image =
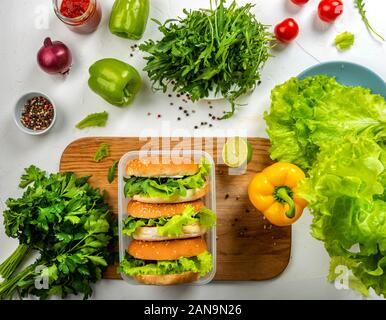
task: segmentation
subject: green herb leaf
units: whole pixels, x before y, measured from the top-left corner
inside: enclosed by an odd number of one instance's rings
[[[119,162],[119,160],[114,160],[112,165],[111,166],[108,171],[108,181],[110,184],[114,181],[116,169],[117,169],[117,166]]]
[[[345,50],[350,48],[354,43],[354,38],[355,40],[354,34],[353,34],[349,32],[344,32],[335,37],[335,46],[340,50]]]
[[[109,156],[109,145],[106,143],[101,143],[95,154],[93,159],[94,159],[95,162],[99,162],[106,157]]]
[[[355,0],[355,5],[358,10],[365,25],[369,32],[374,35],[377,36],[380,40],[385,41],[385,39],[380,34],[376,32],[370,24],[368,20],[365,8],[365,4],[364,0]]]
[[[99,113],[94,113],[89,115],[79,122],[76,126],[76,128],[81,129],[83,129],[87,127],[103,127],[106,125],[108,118],[108,114],[106,111]]]

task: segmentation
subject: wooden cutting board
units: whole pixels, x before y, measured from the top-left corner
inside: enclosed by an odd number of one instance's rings
[[[289,262],[291,247],[291,227],[274,227],[258,212],[254,208],[249,201],[247,193],[247,187],[253,175],[272,163],[267,152],[270,146],[269,140],[257,138],[247,138],[253,147],[253,158],[244,174],[234,175],[222,162],[221,151],[226,138],[139,138],[117,137],[92,137],[77,140],[68,145],[61,156],[60,171],[73,171],[78,175],[92,175],[89,181],[94,186],[108,191],[108,201],[114,214],[118,214],[118,192],[117,179],[110,185],[107,180],[107,172],[113,160],[117,160],[128,151],[138,150],[145,145],[155,150],[163,149],[168,150],[174,147],[198,150],[205,150],[213,156],[216,166],[217,214],[217,269],[215,280],[229,280],[233,281],[252,280],[264,280],[272,278],[278,275],[285,269]],[[97,163],[93,162],[93,157],[100,143],[107,143],[110,147],[110,156]],[[115,271],[114,266],[110,266],[105,273],[104,278],[116,279],[121,277]]]

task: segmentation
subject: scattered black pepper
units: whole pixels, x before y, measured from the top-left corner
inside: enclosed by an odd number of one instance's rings
[[[239,200],[241,198],[238,196],[237,195],[236,200]]]
[[[131,52],[130,57],[133,57],[133,54]]]
[[[214,116],[213,115],[212,120],[216,120],[216,117]]]
[[[244,231],[248,231],[248,228],[246,227],[245,226]]]
[[[179,110],[182,110],[184,108],[181,106],[180,105]]]
[[[178,97],[180,97],[180,94],[175,95]]]
[[[134,48],[137,48],[137,44],[134,44]]]
[[[260,85],[262,82],[260,79],[257,83],[257,85]]]
[[[209,127],[212,127],[214,125],[210,124],[209,123]]]
[[[209,113],[209,117],[212,117],[212,115],[213,114]]]
[[[192,113],[195,113],[197,111],[193,110],[192,109]]]
[[[251,211],[248,209],[246,209],[245,212],[248,213]]]
[[[225,197],[225,199],[228,199],[229,198],[229,194],[226,194]]]
[[[42,96],[34,97],[27,101],[23,108],[20,120],[23,125],[27,128],[36,131],[44,130],[48,128],[51,124],[53,120],[54,116],[54,108],[50,101]]]
[[[213,107],[214,106],[210,105],[209,108],[212,109]]]
[[[174,85],[175,83],[174,79],[173,81],[172,79],[171,84]]]
[[[173,102],[170,102],[170,105],[173,106],[174,105]]]
[[[198,126],[195,126],[194,129],[198,129]]]
[[[180,121],[181,119],[182,118],[178,117],[177,120]]]
[[[161,115],[159,114],[158,113],[157,118],[161,118]]]
[[[147,115],[150,116],[151,114],[152,113],[148,112]]]
[[[172,95],[170,94],[168,94],[168,97],[172,97]]]
[[[237,222],[238,220],[238,218],[235,218],[234,221]]]

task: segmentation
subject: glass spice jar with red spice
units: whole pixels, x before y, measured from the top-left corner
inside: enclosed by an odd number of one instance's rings
[[[60,20],[71,30],[78,33],[85,34],[90,33],[96,30],[101,20],[102,14],[100,5],[97,0],[53,0],[53,4],[55,13]]]

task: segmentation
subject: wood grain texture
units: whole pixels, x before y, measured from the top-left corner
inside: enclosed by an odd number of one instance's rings
[[[240,175],[235,175],[222,163],[221,156],[222,147],[225,142],[225,138],[154,138],[100,137],[79,139],[73,142],[64,150],[60,164],[60,171],[72,171],[79,175],[92,175],[89,182],[94,186],[109,191],[107,200],[114,214],[118,214],[118,194],[117,179],[110,185],[107,180],[107,172],[113,161],[120,158],[126,152],[140,149],[144,144],[148,148],[169,150],[171,148],[204,150],[211,154],[216,162],[217,222],[217,269],[215,280],[229,280],[233,281],[254,280],[264,280],[272,278],[278,275],[285,269],[289,262],[291,247],[291,227],[276,227],[271,225],[261,214],[256,211],[249,201],[247,193],[247,187],[253,175],[272,163],[267,152],[270,146],[268,139],[248,138],[253,148],[253,158],[244,174]],[[110,155],[99,163],[93,162],[93,157],[100,143],[107,143],[110,147]],[[116,279],[121,277],[115,271],[114,267],[110,266],[105,273],[104,278]]]

